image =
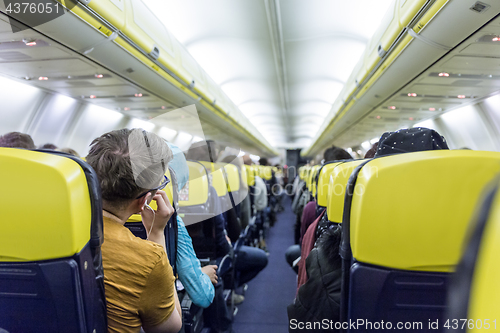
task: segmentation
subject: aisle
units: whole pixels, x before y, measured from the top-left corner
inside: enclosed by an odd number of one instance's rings
[[[285,210],[277,215],[277,221],[274,227],[270,228],[267,243],[270,255],[268,265],[258,276],[248,283],[248,289],[245,296],[245,301],[237,306],[239,310],[233,324],[234,333],[275,333],[288,332],[288,320],[286,308],[294,300],[296,287],[296,275],[285,260],[285,252],[289,246],[293,244],[294,236],[293,228],[295,217],[290,208],[291,202],[287,196],[283,201]]]

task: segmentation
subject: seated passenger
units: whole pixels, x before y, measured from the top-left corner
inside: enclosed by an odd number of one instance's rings
[[[40,149],[55,150],[59,148],[55,145],[51,143],[47,143],[42,145],[38,148]]]
[[[268,261],[266,253],[259,249],[247,246],[241,246],[238,252],[238,259],[235,266],[236,273],[239,277],[240,286],[252,279],[266,266]],[[194,159],[200,161],[214,161],[218,153],[215,142],[209,140],[206,145],[200,145],[200,143],[196,143],[189,149],[187,159]],[[231,243],[229,238],[225,229],[222,231],[228,239],[229,244]],[[236,296],[238,302],[242,302],[243,296]],[[237,223],[237,221],[231,219],[226,223]],[[216,236],[222,232],[216,229],[216,230]],[[217,199],[217,194],[211,196]]]
[[[178,230],[177,253],[176,262],[179,279],[181,282],[193,303],[202,308],[207,308],[212,302],[214,298],[215,292],[214,286],[217,282],[216,265],[207,265],[202,267],[194,251],[191,238],[189,235],[184,223],[179,215],[177,215]],[[173,191],[180,191],[185,185],[189,179],[189,171],[184,154],[177,146],[168,143],[173,153],[173,158],[170,164],[172,170],[171,175],[175,177],[178,188]]]
[[[173,272],[168,260],[166,252],[164,230],[174,211],[165,192],[160,190],[169,182],[164,177],[168,163],[172,158],[172,153],[165,141],[156,135],[139,129],[122,129],[107,133],[96,139],[91,144],[90,151],[86,159],[96,172],[101,187],[103,208],[104,240],[102,247],[102,256],[104,272],[105,291],[107,306],[108,332],[138,332],[142,326],[145,332],[178,332],[182,325],[182,314],[175,288]],[[134,236],[124,225],[130,216],[140,212],[149,240],[144,240]],[[155,211],[147,205],[154,199],[159,207]]]
[[[316,204],[314,200],[310,202],[304,207],[302,216],[300,230],[300,255],[301,259],[298,263],[298,282],[297,289],[308,280],[305,267],[305,260],[314,246],[315,243],[318,238],[317,235],[318,224],[323,216],[323,211],[316,211]],[[352,156],[348,152],[341,148],[333,146],[325,150],[324,155],[324,163],[335,161],[352,159]],[[305,207],[308,207],[310,211],[306,211]]]
[[[328,221],[322,220],[318,226],[318,230],[314,233],[317,237],[316,245],[311,251],[306,260],[307,282],[299,287],[295,302],[287,307],[289,320],[293,319],[302,322],[320,321],[324,319],[338,321],[340,316],[341,266],[341,260],[339,252],[342,226],[337,226]],[[401,129],[395,132],[385,132],[380,139],[375,157],[393,154],[431,150],[449,149],[445,139],[433,130],[425,128]],[[313,223],[305,234],[312,232]]]
[[[75,156],[80,158],[80,156],[74,149],[70,148],[62,148],[58,149],[55,149],[58,151]]]
[[[18,132],[10,132],[0,137],[0,147],[20,148],[29,149],[37,149],[30,135]]]

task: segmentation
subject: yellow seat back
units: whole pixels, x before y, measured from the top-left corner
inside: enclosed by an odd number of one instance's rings
[[[249,185],[248,178],[248,174],[247,170],[246,165],[242,165],[241,169],[239,170],[240,172],[240,176],[242,185],[243,185],[247,190]]]
[[[227,177],[227,188],[229,192],[236,192],[240,190],[240,176],[238,171],[238,167],[232,164],[226,164],[222,167],[224,167]]]
[[[162,190],[166,192],[166,193],[169,200],[172,205],[174,205],[173,198],[173,183],[169,169],[165,174],[170,180],[169,184]],[[129,222],[141,222],[142,218],[140,214],[134,214],[126,221]],[[149,206],[155,210],[157,209],[157,205],[155,200],[152,200],[149,205]]]
[[[246,170],[247,180],[248,185],[250,186],[254,186],[255,184],[255,170],[252,166],[248,165],[244,165],[244,169]]]
[[[264,180],[271,180],[272,178],[272,167],[268,166],[260,166],[260,177]]]
[[[207,170],[203,164],[193,161],[186,161],[189,169],[189,180],[179,194],[179,207],[189,207],[201,205],[205,204],[208,200],[209,192],[209,182]]]
[[[316,185],[317,190],[315,191],[317,195],[316,199],[318,206],[325,207],[327,206],[328,198],[328,194],[329,180],[334,168],[340,163],[338,161],[333,163],[329,163],[322,166],[319,172],[317,186]]]
[[[363,160],[355,160],[357,161],[342,162],[335,165],[330,175],[326,175],[328,180],[327,211],[328,220],[337,223],[342,223],[344,206],[345,189],[350,176],[356,167],[363,163]]]
[[[0,148],[0,205],[2,212],[2,223],[0,223],[0,261],[9,261],[14,262],[46,260],[69,257],[79,253],[90,240],[92,212],[92,206],[86,176],[81,166],[70,158],[57,154],[46,153],[12,148]]]
[[[393,155],[370,160],[362,167],[369,169],[357,178],[350,202],[350,243],[353,257],[359,262],[396,269],[405,270],[439,272],[453,272],[460,256],[466,230],[479,197],[484,187],[500,170],[500,153],[494,152],[453,150],[440,150]]]
[[[310,192],[312,192],[313,188],[313,183],[317,172],[321,166],[319,165],[313,165],[309,171],[309,172],[307,180],[307,187]]]
[[[214,187],[219,197],[225,197],[229,191],[227,189],[228,187],[225,180],[223,168],[216,166],[214,163],[202,161],[198,162],[205,166],[209,173],[209,176],[211,179],[212,186]]]
[[[477,214],[478,219],[472,222],[469,243],[460,268],[455,286],[456,290],[450,290],[450,301],[455,301],[455,304],[449,304],[452,309],[459,312],[451,315],[459,314],[467,316],[463,318],[473,318],[473,324],[469,327],[468,332],[482,331],[486,329],[494,329],[499,326],[500,310],[498,306],[500,299],[500,256],[500,194],[498,178],[495,182],[496,187],[492,193],[486,197]]]

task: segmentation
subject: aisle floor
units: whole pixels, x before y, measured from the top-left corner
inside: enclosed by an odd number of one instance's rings
[[[297,276],[286,262],[285,253],[288,247],[293,244],[294,240],[293,228],[296,216],[291,212],[291,202],[287,196],[283,201],[284,211],[277,214],[277,222],[269,231],[266,241],[269,252],[269,262],[265,269],[256,277],[248,283],[248,289],[245,295],[245,301],[238,306],[238,311],[233,324],[234,333],[275,333],[288,332],[287,306],[293,302],[295,296]]]

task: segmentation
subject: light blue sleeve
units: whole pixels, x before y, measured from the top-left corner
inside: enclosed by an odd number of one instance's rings
[[[179,216],[177,216],[178,228],[178,236],[177,257],[176,261],[178,274],[180,280],[193,302],[197,305],[204,308],[208,307],[212,303],[215,292],[214,287],[209,277],[201,271],[201,266],[199,261],[196,256],[192,245],[192,241],[182,220]]]

